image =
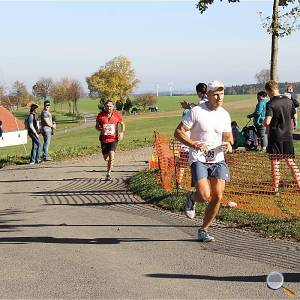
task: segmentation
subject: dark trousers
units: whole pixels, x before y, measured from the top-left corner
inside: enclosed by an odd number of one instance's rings
[[[268,139],[265,130],[266,132],[266,128],[262,125],[260,126],[255,126],[257,131],[258,138],[260,143],[261,148],[266,148],[268,143]]]

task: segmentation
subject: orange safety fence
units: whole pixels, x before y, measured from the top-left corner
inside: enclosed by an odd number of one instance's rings
[[[226,185],[224,196],[222,202],[223,205],[228,205],[229,201],[237,203],[237,208],[245,211],[261,213],[282,218],[300,218],[300,165],[299,167],[300,156],[296,155],[291,157],[281,156],[271,156],[267,153],[255,151],[237,151],[226,155],[225,158],[230,170],[230,180]],[[181,143],[175,140],[171,140],[165,136],[155,132],[154,135],[154,156],[156,160],[155,167],[159,167],[158,179],[163,188],[169,192],[174,191],[179,187],[187,190],[191,189],[191,175],[190,168],[188,164],[188,151]],[[276,181],[279,182],[277,191],[276,187]],[[278,164],[274,164],[277,160]]]

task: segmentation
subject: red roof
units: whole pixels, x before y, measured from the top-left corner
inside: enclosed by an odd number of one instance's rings
[[[24,123],[18,119],[14,117],[14,116],[12,113],[2,106],[0,106],[0,119],[2,122],[2,127],[5,133],[6,132],[11,132],[25,129]]]

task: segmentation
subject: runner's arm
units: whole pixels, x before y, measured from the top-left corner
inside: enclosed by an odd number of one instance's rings
[[[96,130],[101,131],[102,130],[102,126],[101,128],[100,123],[98,119],[96,119],[96,125],[95,126]]]
[[[233,142],[234,144],[232,132],[223,132],[223,138],[222,136],[223,144],[223,148],[226,153],[228,152],[232,152],[232,148]]]
[[[125,123],[122,121],[121,123],[120,121],[121,131],[118,135],[118,141],[122,141],[123,137],[124,137],[125,127]]]
[[[188,131],[190,131],[190,129],[181,122],[180,123],[175,130],[174,135],[174,137],[178,140],[183,144],[191,148],[193,148],[202,151],[207,151],[208,149],[206,144],[202,143],[198,143],[193,141],[186,133]]]

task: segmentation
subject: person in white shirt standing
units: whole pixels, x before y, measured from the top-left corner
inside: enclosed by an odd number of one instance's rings
[[[195,218],[195,203],[200,202],[209,201],[203,220],[203,223],[198,232],[198,237],[199,241],[204,242],[214,241],[214,237],[210,236],[207,231],[208,227],[210,226],[218,212],[225,188],[225,182],[230,180],[229,170],[224,157],[224,153],[228,152],[232,152],[233,139],[231,127],[231,119],[229,114],[222,106],[224,98],[224,85],[221,81],[215,80],[208,84],[207,89],[207,94],[208,100],[191,109],[190,113],[185,116],[176,129],[174,135],[180,142],[190,147],[189,158],[189,163],[191,167],[192,178],[192,182],[196,189],[196,192],[188,192],[186,196],[185,213],[190,218]],[[190,130],[190,136],[187,134]]]

